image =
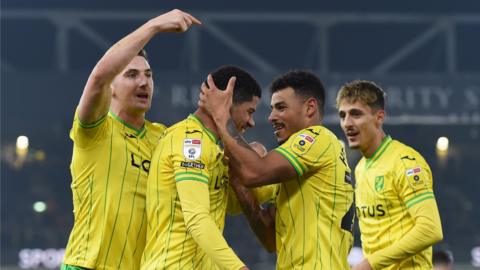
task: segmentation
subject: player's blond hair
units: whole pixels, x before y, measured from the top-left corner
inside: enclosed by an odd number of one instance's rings
[[[336,107],[338,108],[342,100],[345,100],[351,103],[356,103],[354,102],[360,101],[366,104],[372,108],[376,110],[380,109],[384,109],[384,101],[385,93],[378,85],[371,81],[361,80],[356,80],[351,82],[347,83],[341,87],[337,95],[336,100]]]

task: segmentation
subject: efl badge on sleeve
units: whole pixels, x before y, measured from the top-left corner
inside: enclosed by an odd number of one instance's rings
[[[299,134],[293,141],[291,145],[291,150],[292,148],[293,152],[300,155],[306,153],[310,148],[315,141],[315,139],[309,135],[307,134]]]
[[[184,142],[183,149],[184,157],[191,160],[195,160],[199,158],[201,154],[201,140],[199,139],[185,139]]]
[[[413,168],[406,170],[406,176],[410,179],[414,181],[410,181],[411,183],[415,185],[422,184],[423,182],[420,177],[420,175],[422,171],[421,167],[415,167],[417,168]]]

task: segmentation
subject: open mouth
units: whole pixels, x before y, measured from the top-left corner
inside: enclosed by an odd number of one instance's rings
[[[286,127],[282,124],[278,123],[274,124],[273,123],[274,133],[276,135],[278,135],[279,132],[285,128]]]
[[[359,134],[359,132],[357,131],[350,130],[352,131],[348,131],[347,130],[346,135],[349,140],[352,140],[356,138]]]
[[[143,100],[148,100],[149,96],[147,93],[138,93],[140,94],[136,94],[136,97]]]

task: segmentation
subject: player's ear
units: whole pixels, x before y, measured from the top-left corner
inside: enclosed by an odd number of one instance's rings
[[[386,113],[385,110],[381,109],[378,109],[376,113],[376,119],[378,124],[381,125],[384,123]]]
[[[311,117],[318,112],[318,103],[316,99],[312,97],[310,98],[309,98],[305,101],[306,107],[306,112],[308,117]]]

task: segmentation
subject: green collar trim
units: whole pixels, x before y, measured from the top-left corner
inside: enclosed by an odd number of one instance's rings
[[[211,139],[217,144],[221,143],[220,142],[219,138],[209,129],[204,126],[200,118],[199,118],[195,115],[194,114],[190,114],[188,117],[188,119],[190,119],[198,123]]]
[[[125,126],[135,131],[137,136],[139,136],[146,130],[145,127],[145,122],[144,125],[143,124],[142,128],[138,129],[134,127],[122,119],[110,110],[109,111],[109,115],[110,115],[115,119],[121,123]]]
[[[393,141],[390,135],[388,135],[384,137],[381,144],[376,150],[372,156],[371,158],[367,158],[366,160],[366,164],[365,165],[367,170],[381,155],[382,155],[390,143]]]

